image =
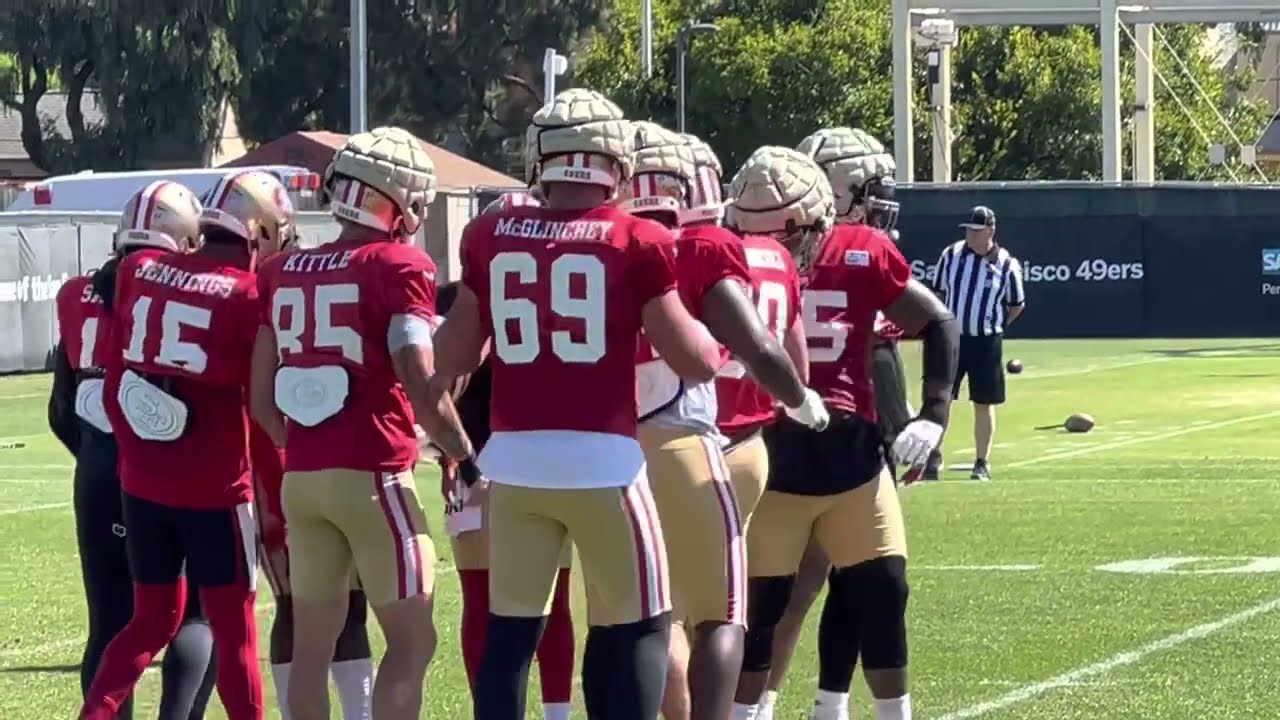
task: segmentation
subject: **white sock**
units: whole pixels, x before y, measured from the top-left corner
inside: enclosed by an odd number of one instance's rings
[[[572,706],[571,703],[543,703],[544,720],[569,720]]]
[[[372,714],[371,702],[374,670],[372,660],[367,658],[330,663],[330,671],[338,692],[344,720],[371,720]]]
[[[773,690],[767,690],[762,697],[758,712],[756,716],[756,720],[773,720],[774,709],[778,693]]]
[[[754,704],[748,705],[735,702],[732,707],[731,720],[758,720],[759,717],[758,712],[760,706]]]
[[[289,676],[291,667],[291,663],[271,664],[271,675],[276,692],[277,704],[282,720],[291,720],[287,702],[289,681]]]
[[[908,693],[900,698],[892,699],[873,699],[873,707],[875,720],[911,720],[912,716],[910,704],[910,697]]]
[[[819,689],[816,693],[814,707],[810,717],[814,720],[848,720],[848,693],[838,693]]]

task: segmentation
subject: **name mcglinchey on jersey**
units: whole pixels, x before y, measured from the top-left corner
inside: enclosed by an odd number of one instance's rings
[[[500,237],[513,237],[536,240],[576,241],[588,242],[601,242],[607,240],[614,225],[613,221],[591,220],[556,221],[531,218],[500,218],[496,224],[495,234]]]

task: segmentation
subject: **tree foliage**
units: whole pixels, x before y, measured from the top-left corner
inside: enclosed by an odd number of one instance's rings
[[[31,0],[13,3],[0,17],[0,52],[10,53],[15,61],[7,73],[0,69],[0,101],[22,115],[24,148],[37,166],[52,172],[91,167],[102,169],[125,168],[159,160],[197,162],[208,152],[218,130],[221,107],[240,81],[240,56],[253,52],[268,4],[210,0],[194,2],[143,0],[96,2],[92,0]],[[54,84],[66,91],[66,116],[72,137],[64,140],[37,111],[37,104]],[[96,90],[105,120],[98,126],[86,125],[81,109],[84,95],[88,89]]]
[[[792,145],[817,128],[840,124],[861,127],[888,141],[893,139],[889,4],[849,0],[723,0],[714,4],[683,0],[655,0],[655,70],[650,80],[639,77],[639,3],[614,2],[608,29],[596,34],[573,63],[575,83],[605,91],[636,116],[674,124],[675,40],[677,29],[688,20],[715,21],[721,31],[694,39],[688,57],[688,129],[710,140],[730,169],[762,143]],[[1054,28],[963,28],[953,55],[952,119],[954,178],[958,180],[1015,179],[1091,179],[1101,177],[1101,68],[1096,28]],[[1219,71],[1205,46],[1203,26],[1185,25],[1159,27],[1156,61],[1169,86],[1156,79],[1157,170],[1159,178],[1190,179],[1229,176],[1228,169],[1208,166],[1208,142],[1226,143],[1234,151],[1233,132],[1248,144],[1259,135],[1266,112],[1247,103],[1236,103],[1233,89],[1248,80]],[[929,178],[934,115],[927,106],[923,53],[918,51],[914,81],[916,178]],[[1122,44],[1125,147],[1130,145],[1133,95],[1133,48],[1125,36]]]
[[[367,87],[369,123],[399,123],[424,138],[453,144],[468,154],[500,165],[504,139],[521,135],[530,115],[541,103],[541,62],[545,47],[569,51],[583,30],[595,26],[601,13],[602,0],[508,0],[491,4],[464,0],[391,0],[367,3],[368,50]],[[252,73],[240,90],[242,129],[253,139],[266,140],[296,129],[321,128],[349,129],[348,91],[348,3],[329,0],[287,0],[288,10],[275,22]]]

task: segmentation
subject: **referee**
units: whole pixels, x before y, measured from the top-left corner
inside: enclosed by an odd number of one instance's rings
[[[965,238],[946,247],[941,253],[934,282],[934,290],[944,299],[960,327],[959,362],[952,395],[958,399],[960,386],[965,376],[969,378],[969,397],[974,406],[975,456],[970,478],[989,481],[991,474],[989,458],[995,430],[995,407],[1005,401],[1005,371],[1002,355],[1003,332],[1025,309],[1025,293],[1021,266],[1017,259],[995,242],[996,215],[989,207],[977,206],[972,209],[968,220],[959,225],[965,230]],[[936,480],[942,465],[942,453],[935,451],[925,468],[924,479]]]

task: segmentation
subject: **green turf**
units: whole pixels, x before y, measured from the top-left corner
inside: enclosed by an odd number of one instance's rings
[[[1256,341],[1010,341],[1005,353],[1023,360],[1025,372],[1010,382],[1010,403],[1000,413],[993,483],[973,483],[964,471],[944,470],[944,481],[904,492],[911,551],[912,692],[917,719],[1107,719],[1275,718],[1280,692],[1275,673],[1280,658],[1280,577],[1275,573],[1203,572],[1124,574],[1097,570],[1102,564],[1156,557],[1264,557],[1280,555],[1280,481],[1275,439],[1280,432],[1280,342]],[[0,450],[0,526],[5,545],[0,564],[0,720],[43,720],[73,716],[79,695],[77,670],[84,619],[70,508],[70,460],[44,430],[45,376],[0,379],[0,443],[23,442],[25,447]],[[437,614],[442,646],[430,673],[424,718],[466,718],[468,703],[457,644],[458,586],[450,569],[447,543],[440,542]],[[803,718],[817,671],[811,623],[782,697],[778,720]],[[966,466],[972,458],[971,412],[958,404],[946,446],[948,462]],[[1100,425],[1088,435],[1041,429],[1078,410],[1093,413]],[[159,678],[151,671],[139,687],[140,718],[153,717]],[[1218,560],[1185,566],[1190,571],[1230,569],[1244,561]],[[871,717],[859,681],[857,717]],[[908,345],[908,362],[919,353]]]

